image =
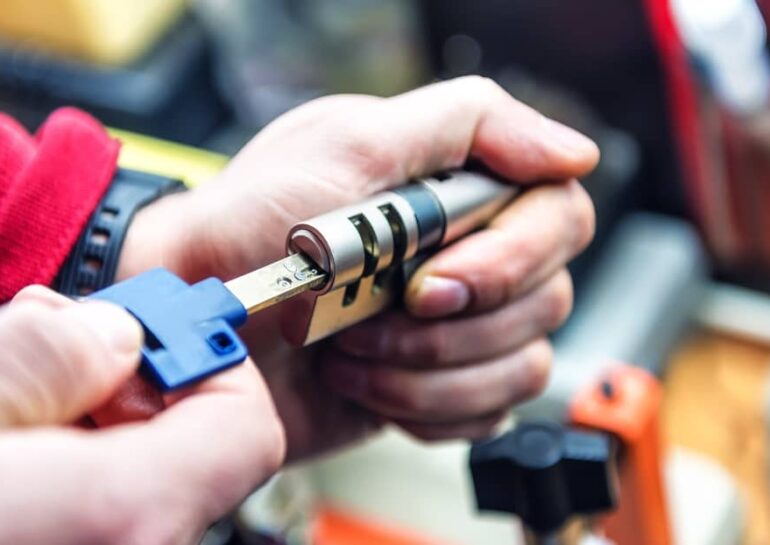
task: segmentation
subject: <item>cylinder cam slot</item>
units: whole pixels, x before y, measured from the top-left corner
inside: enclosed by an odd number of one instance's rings
[[[380,250],[374,230],[367,218],[362,213],[348,218],[358,232],[361,239],[364,251],[364,264],[362,277],[366,277],[371,275],[376,272],[377,266],[380,256]]]
[[[406,227],[401,216],[393,205],[389,203],[378,207],[378,208],[389,223],[393,238],[394,246],[393,245],[394,253],[392,263],[393,266],[400,264],[402,261],[406,252],[408,244],[408,237]]]
[[[361,282],[357,281],[345,287],[345,290],[343,296],[343,307],[347,307],[352,305],[355,301],[357,297]]]

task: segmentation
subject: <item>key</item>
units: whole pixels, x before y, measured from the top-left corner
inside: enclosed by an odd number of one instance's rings
[[[136,317],[144,328],[145,342],[142,351],[142,368],[163,391],[181,388],[244,361],[248,351],[236,332],[250,315],[282,302],[287,306],[283,328],[284,337],[296,346],[308,345],[380,312],[399,299],[410,271],[437,249],[484,225],[520,191],[511,184],[501,183],[483,172],[455,171],[421,180],[374,196],[358,204],[342,208],[297,224],[288,233],[286,245],[287,257],[226,283],[212,277],[191,286],[165,269],[155,269],[91,295],[121,305]]]
[[[225,283],[226,288],[239,299],[249,315],[257,312],[323,284],[327,275],[313,262],[303,254],[297,253],[250,273]]]
[[[139,320],[144,330],[145,341],[142,350],[142,370],[163,391],[174,390],[191,384],[244,361],[248,350],[234,331],[245,323],[248,315],[271,306],[319,285],[325,280],[326,274],[303,254],[293,254],[286,258],[224,284],[217,278],[210,278],[191,286],[165,269],[154,269],[93,294],[89,298],[105,300],[122,306]]]

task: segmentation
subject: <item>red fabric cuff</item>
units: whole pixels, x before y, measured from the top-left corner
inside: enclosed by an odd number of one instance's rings
[[[114,176],[120,146],[119,142],[109,137],[99,122],[84,112],[71,108],[64,108],[53,113],[33,138],[11,117],[0,114],[0,301],[7,301],[21,289],[30,284],[50,285]]]

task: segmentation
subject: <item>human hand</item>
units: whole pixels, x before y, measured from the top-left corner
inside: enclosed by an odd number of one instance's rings
[[[217,181],[189,193],[170,197],[142,211],[128,235],[120,272],[127,276],[157,265],[165,265],[191,281],[213,275],[228,279],[283,257],[285,232],[296,222],[364,198],[415,177],[462,165],[469,158],[478,159],[507,179],[533,186],[494,220],[489,228],[443,250],[421,267],[406,290],[408,313],[394,310],[340,334],[332,342],[302,350],[290,348],[280,339],[277,308],[256,315],[244,332],[271,387],[287,431],[290,459],[350,440],[389,420],[423,439],[476,438],[487,434],[510,406],[538,393],[547,379],[551,351],[545,336],[565,319],[571,307],[571,283],[564,264],[587,245],[594,233],[592,202],[575,178],[589,172],[598,160],[598,150],[591,141],[522,105],[489,80],[472,77],[436,84],[390,99],[339,95],[314,101],[284,116],[262,131],[233,161]]]
[[[120,308],[100,302],[75,303],[40,286],[22,290],[10,305],[0,310],[0,439],[0,543],[96,544],[100,543],[197,544],[206,526],[225,514],[278,468],[283,459],[284,435],[265,385],[254,366],[241,366],[165,399],[168,409],[147,421],[122,425],[107,429],[89,429],[72,423],[106,402],[137,371],[142,334],[138,323]]]

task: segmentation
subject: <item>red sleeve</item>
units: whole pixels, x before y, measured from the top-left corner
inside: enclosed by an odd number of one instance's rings
[[[22,288],[31,284],[50,285],[108,186],[115,172],[120,144],[108,136],[100,124],[88,114],[72,108],[64,108],[53,113],[33,138],[10,117],[0,114],[0,302],[7,301]]]

